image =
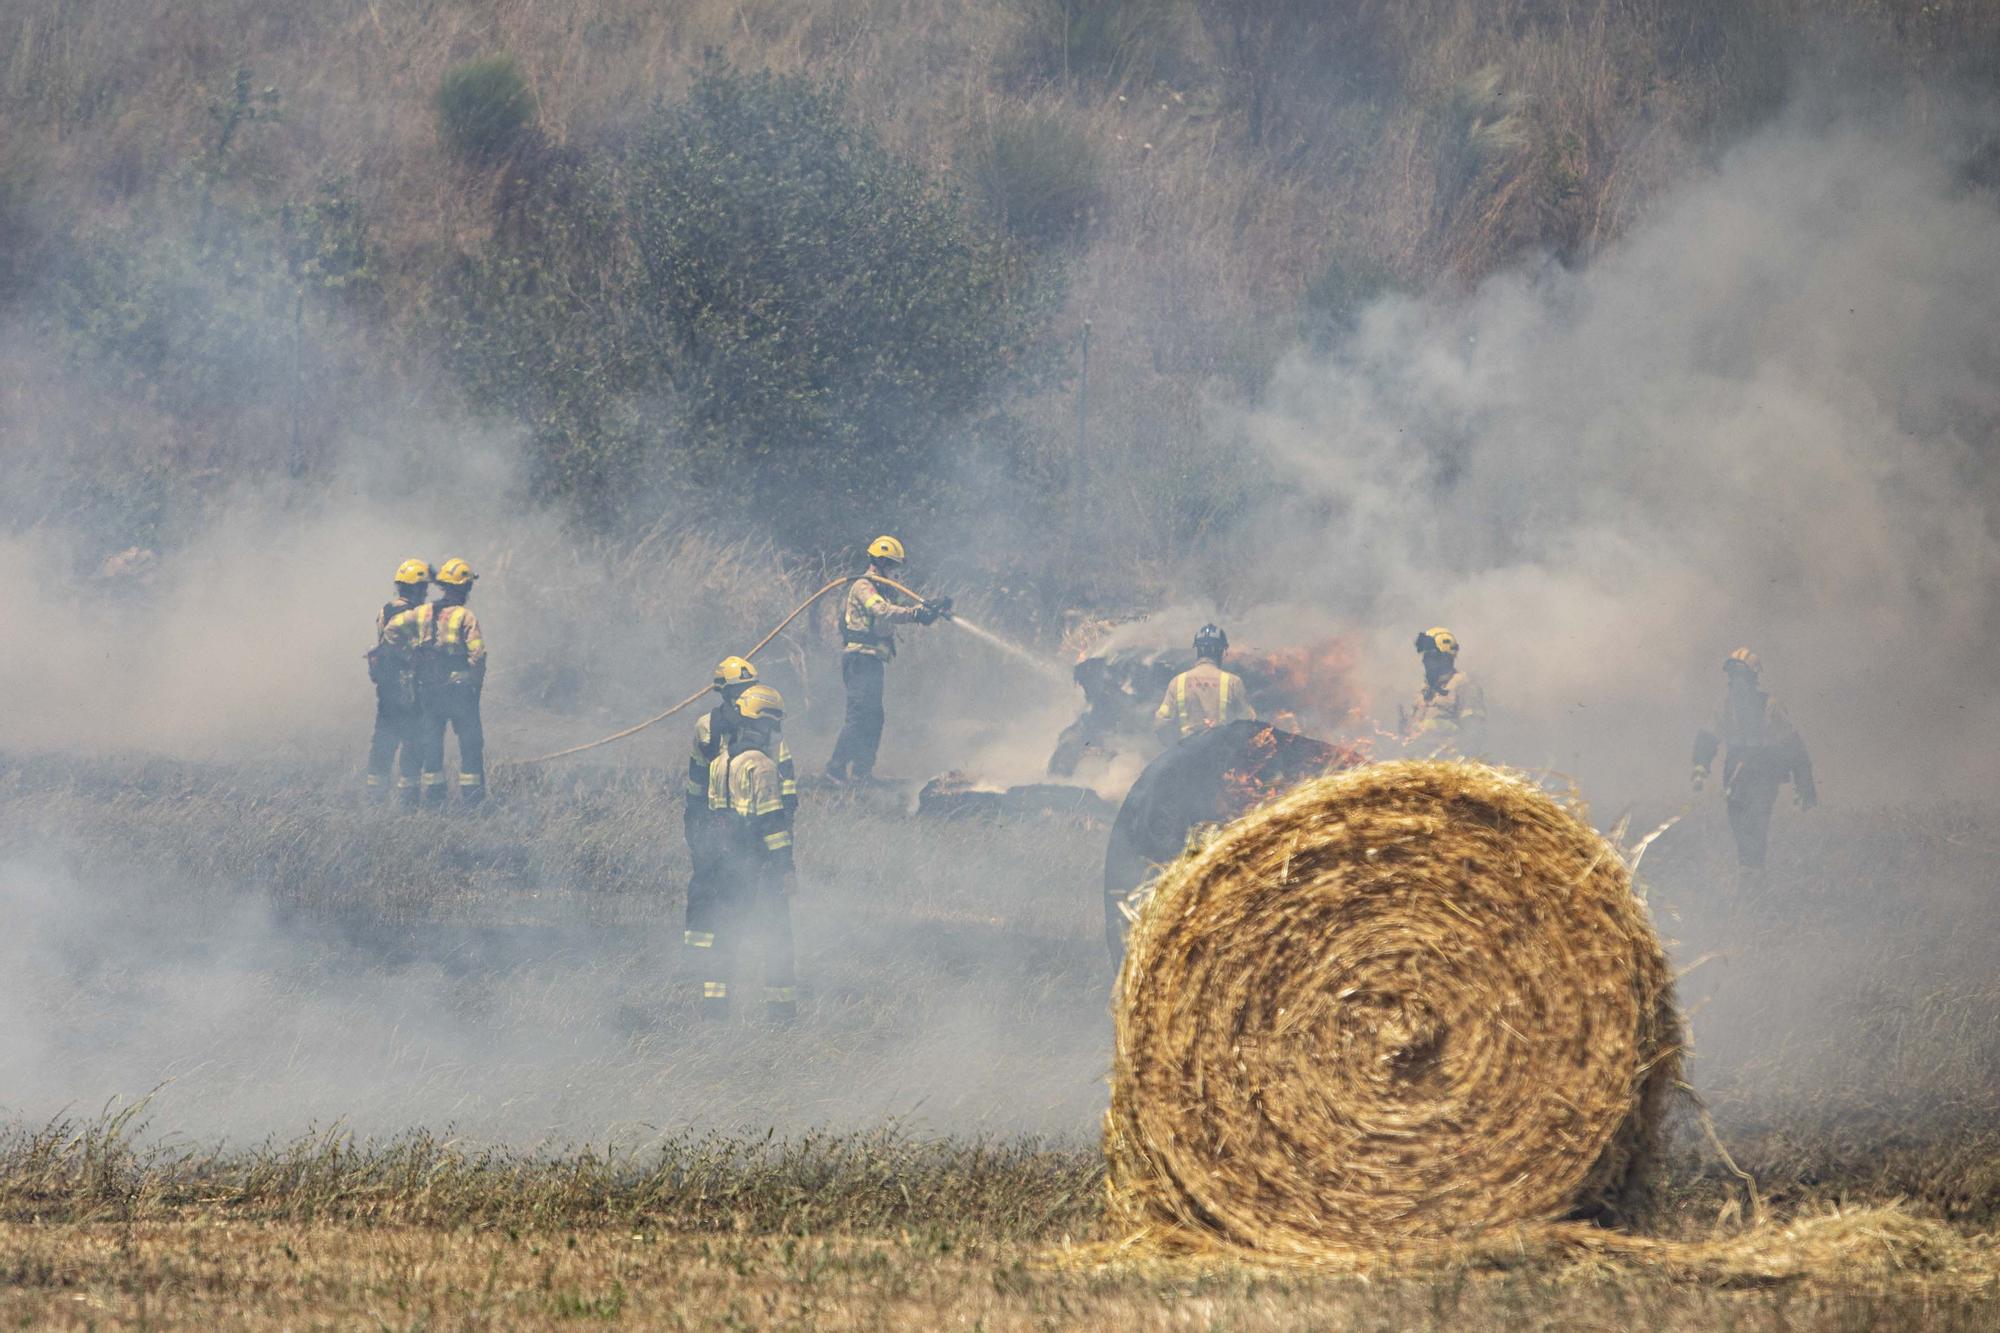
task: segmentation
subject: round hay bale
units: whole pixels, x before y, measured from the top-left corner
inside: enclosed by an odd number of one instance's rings
[[[1116,990],[1116,1052],[1105,1140],[1114,1220],[1160,1241],[1230,1245],[1271,1255],[1395,1249],[1513,1223],[1617,1212],[1641,1186],[1678,1068],[1680,1029],[1665,958],[1620,852],[1576,813],[1523,776],[1468,762],[1409,761],[1367,766],[1309,783],[1238,821],[1168,870],[1134,930]]]

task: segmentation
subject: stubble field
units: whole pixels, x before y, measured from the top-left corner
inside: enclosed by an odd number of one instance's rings
[[[0,768],[0,888],[11,924],[0,953],[12,1022],[0,1048],[0,1102],[12,1127],[0,1152],[0,1318],[23,1325],[529,1327],[588,1320],[662,1326],[1603,1327],[1991,1327],[2000,1308],[1991,1289],[1938,1265],[1715,1285],[1544,1256],[1375,1280],[1082,1262],[1103,1239],[1097,1142],[1110,1033],[1097,878],[1105,831],[1084,820],[938,821],[909,817],[894,800],[809,793],[799,821],[802,1023],[702,1028],[675,959],[682,875],[675,773],[663,765],[503,777],[479,819],[404,817],[361,809],[336,768],[10,756]],[[1838,808],[1781,818],[1769,885],[1738,889],[1719,809],[1700,807],[1649,852],[1643,875],[1693,1020],[1695,1085],[1769,1213],[1781,1219],[1888,1200],[1978,1238],[2000,1219],[2000,1014],[1990,876],[2000,822],[1982,808]],[[1687,1115],[1680,1124],[1661,1233],[1705,1236],[1741,1225],[1751,1198]]]

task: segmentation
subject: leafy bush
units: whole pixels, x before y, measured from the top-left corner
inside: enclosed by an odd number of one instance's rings
[[[517,149],[532,126],[534,114],[533,96],[514,58],[503,54],[472,61],[447,71],[434,98],[441,136],[450,152],[461,161],[475,165],[495,162]]]
[[[940,440],[974,422],[998,391],[1031,375],[1048,294],[996,239],[968,226],[956,197],[845,117],[838,94],[797,79],[708,66],[683,103],[656,107],[622,142],[541,177],[501,226],[496,245],[465,263],[450,341],[474,397],[514,414],[532,429],[538,490],[571,500],[598,523],[615,523],[682,495],[709,517],[746,517],[789,540],[815,545],[860,526],[947,503],[948,480],[974,460],[945,454]]]
[[[988,213],[1015,238],[1032,247],[1043,247],[1079,238],[1104,198],[1099,154],[1089,139],[1057,111],[1010,112],[996,118],[968,155],[963,171]]]

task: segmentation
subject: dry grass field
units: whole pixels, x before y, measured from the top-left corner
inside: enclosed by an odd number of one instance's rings
[[[1093,885],[1104,832],[1085,821],[929,821],[884,802],[811,794],[801,815],[804,1020],[795,1031],[698,1028],[674,961],[681,851],[669,773],[605,767],[505,784],[479,819],[390,818],[353,807],[342,772],[14,757],[0,774],[4,893],[21,925],[1,947],[13,1020],[0,1057],[10,1129],[0,1150],[1,1318],[24,1326],[535,1327],[584,1320],[672,1327],[1350,1327],[1985,1328],[2000,1311],[1993,1289],[1919,1252],[1902,1274],[1857,1268],[1806,1280],[1680,1283],[1624,1265],[1538,1255],[1398,1280],[1086,1263],[1075,1246],[1106,1240],[1098,1133],[1109,1053],[1108,984]],[[1967,808],[1838,810],[1783,821],[1769,886],[1736,892],[1720,811],[1699,810],[1649,853],[1645,878],[1694,1018],[1693,1082],[1775,1218],[1892,1201],[1978,1241],[2000,1221],[1999,1047],[1988,870],[2000,820]],[[1749,1212],[1744,1189],[1684,1116],[1659,1233],[1689,1237],[1732,1233]]]

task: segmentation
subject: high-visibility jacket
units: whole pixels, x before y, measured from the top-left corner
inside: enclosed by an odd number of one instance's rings
[[[376,619],[377,646],[386,649],[412,650],[429,645],[436,605],[427,601],[413,602],[399,598],[385,604]]]
[[[1455,670],[1435,687],[1427,681],[1412,704],[1406,719],[1406,735],[1418,749],[1436,753],[1456,753],[1468,756],[1476,755],[1483,747],[1487,710],[1483,690],[1466,673]]]
[[[1216,662],[1204,659],[1171,681],[1156,712],[1156,724],[1163,730],[1171,730],[1181,739],[1236,720],[1254,720],[1256,715],[1241,677],[1225,670]]]
[[[1697,735],[1694,752],[1695,768],[1707,772],[1721,747],[1726,746],[1723,777],[1725,787],[1732,787],[1739,779],[1780,785],[1790,779],[1802,800],[1811,805],[1817,798],[1810,757],[1800,735],[1779,703],[1763,691],[1742,694],[1732,691],[1726,694],[1710,723]]]
[[[486,667],[486,647],[478,620],[468,606],[462,604],[440,603],[433,617],[435,643],[442,660],[442,667],[453,683],[483,684]]]
[[[742,749],[728,760],[726,783],[729,801],[727,851],[738,872],[755,876],[788,876],[793,870],[792,816],[783,798],[777,762],[761,749]]]
[[[732,758],[728,737],[717,724],[716,713],[730,705],[722,704],[702,715],[696,724],[685,784],[686,802],[690,813],[701,811],[724,812],[730,809],[728,775]],[[794,760],[787,744],[781,738],[777,744],[776,763],[781,799],[788,813],[795,811],[798,803],[798,786]]]
[[[864,577],[855,580],[849,587],[843,604],[842,631],[845,652],[873,656],[886,660],[894,656],[896,645],[890,625],[916,621],[921,607],[890,601],[870,579]]]

